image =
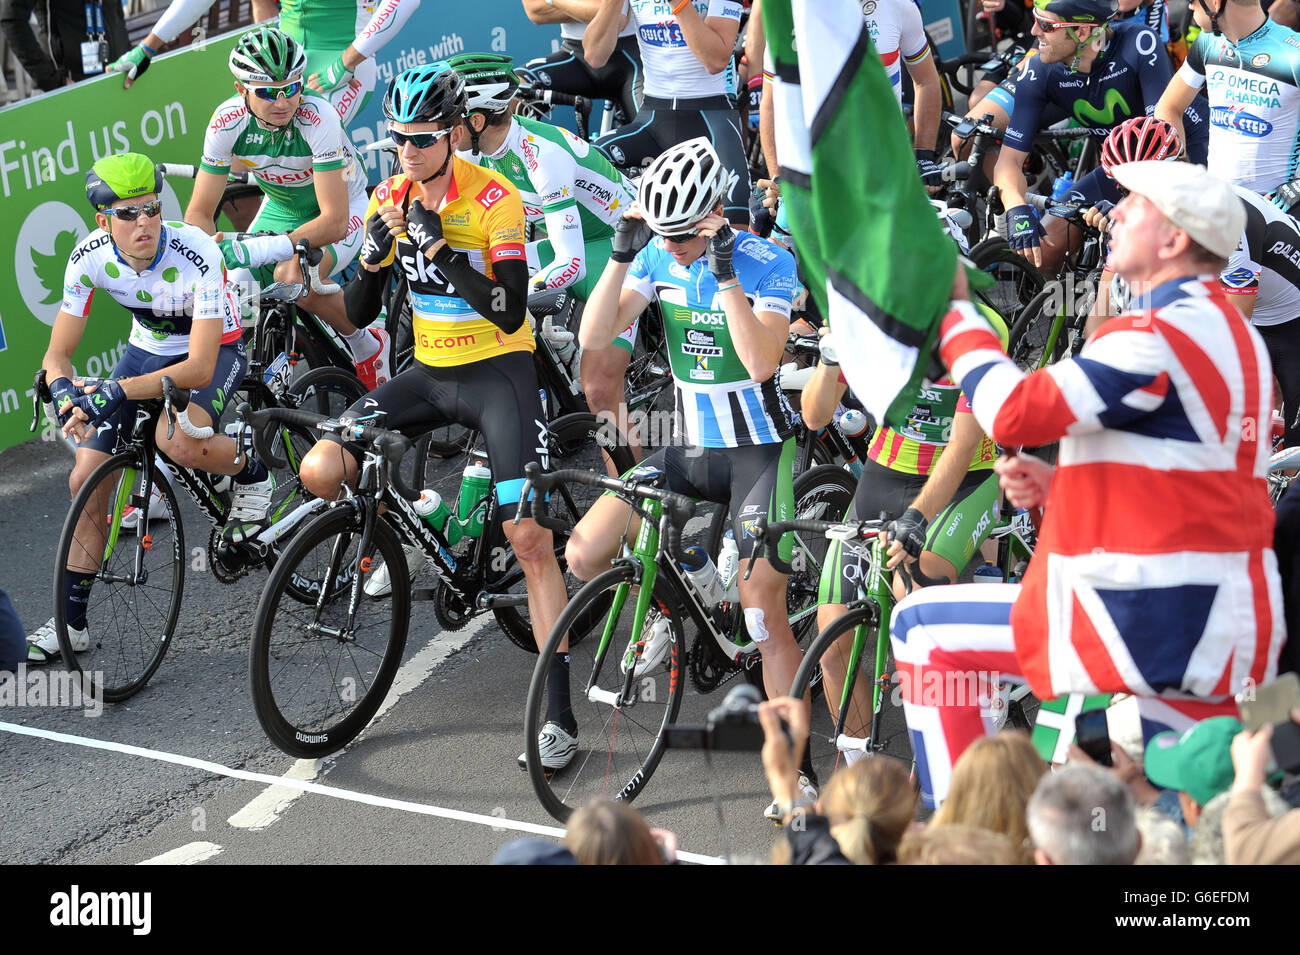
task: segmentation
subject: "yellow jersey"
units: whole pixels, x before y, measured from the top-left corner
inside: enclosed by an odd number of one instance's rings
[[[535,351],[535,341],[528,321],[513,333],[506,333],[473,309],[455,290],[451,283],[402,232],[382,265],[399,265],[410,286],[416,359],[429,366],[453,366],[471,363],[514,351]],[[474,268],[492,279],[494,265],[506,260],[524,262],[524,208],[519,192],[504,176],[455,156],[452,161],[452,179],[440,213],[445,241],[452,249],[466,254]],[[381,205],[395,205],[407,210],[411,197],[411,181],[402,173],[381,182],[373,192],[366,214],[367,223]]]

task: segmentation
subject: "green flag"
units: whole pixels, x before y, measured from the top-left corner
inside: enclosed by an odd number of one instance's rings
[[[1041,702],[1032,735],[1032,742],[1044,760],[1053,763],[1065,763],[1068,759],[1068,750],[1075,737],[1075,721],[1081,713],[1109,707],[1112,694],[1086,695],[1079,693],[1072,694]]]
[[[927,371],[939,320],[946,311],[958,257],[957,247],[944,233],[918,175],[912,145],[890,81],[871,42],[858,0],[764,0],[762,8],[767,44],[772,56],[777,148],[782,187],[800,266],[811,292],[834,333],[841,367],[853,392],[876,419],[901,424]]]

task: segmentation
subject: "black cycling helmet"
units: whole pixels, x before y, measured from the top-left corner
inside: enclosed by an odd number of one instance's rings
[[[459,74],[444,59],[433,63],[409,69],[399,74],[391,81],[382,101],[382,112],[389,121],[403,123],[434,122],[452,126],[460,121],[467,109],[467,97],[464,82]]]

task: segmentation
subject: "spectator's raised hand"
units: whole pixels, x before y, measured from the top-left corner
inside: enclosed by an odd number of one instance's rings
[[[995,463],[995,470],[1001,487],[1014,507],[1034,508],[1043,506],[1047,500],[1055,470],[1053,466],[1031,455],[1011,454],[1000,457]]]

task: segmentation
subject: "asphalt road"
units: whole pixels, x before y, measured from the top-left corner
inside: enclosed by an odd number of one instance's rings
[[[534,826],[553,838],[556,824],[540,806],[515,760],[522,748],[524,700],[534,658],[511,645],[488,614],[457,633],[441,633],[428,604],[415,603],[404,665],[379,718],[345,751],[324,761],[301,763],[273,748],[254,719],[246,675],[252,616],[266,573],[257,571],[229,586],[188,567],[181,622],[172,647],[148,687],[124,704],[108,704],[97,714],[64,706],[0,707],[0,861],[15,863],[138,863],[151,860],[221,863],[485,863],[502,844]],[[760,813],[769,800],[757,754],[724,754],[707,767],[701,754],[670,751],[635,804],[654,825],[675,830],[685,851],[702,855],[765,859],[776,835]],[[53,553],[68,505],[66,478],[72,458],[62,445],[36,441],[0,454],[0,580],[30,631],[49,617]],[[689,688],[678,720],[699,722],[724,693],[702,697]],[[202,546],[208,533],[197,510],[185,499],[186,549]],[[311,782],[311,792],[268,785],[286,774]],[[443,478],[453,486],[462,462],[448,462]]]

